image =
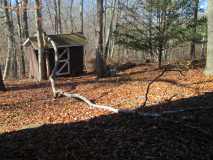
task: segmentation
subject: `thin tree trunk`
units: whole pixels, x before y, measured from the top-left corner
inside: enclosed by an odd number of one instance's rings
[[[36,19],[37,37],[38,47],[38,62],[39,68],[38,79],[39,81],[47,79],[46,72],[45,56],[44,47],[43,33],[42,24],[42,18],[41,9],[42,3],[41,5],[41,0],[35,0],[36,4],[35,2],[36,7],[36,11],[35,15]]]
[[[70,18],[69,16],[71,27],[71,32],[75,31],[74,30],[74,25],[72,13],[73,8],[73,4],[74,0],[69,1],[71,2],[70,5]]]
[[[148,17],[149,23],[149,31],[148,29],[149,35],[149,51],[151,59],[151,62],[154,62],[154,55],[153,51],[152,38],[152,33],[153,35],[152,30],[152,26],[153,22],[152,17],[153,7],[152,9],[153,1],[151,0],[148,1],[149,4],[148,4],[150,8],[149,11],[149,19]]]
[[[195,36],[197,31],[197,27],[198,13],[199,4],[199,0],[193,0],[194,4],[194,13],[193,28],[193,38],[191,44],[191,52],[190,50],[191,58],[192,63],[195,59]]]
[[[23,38],[25,38],[25,39],[29,37],[28,21],[28,11],[27,13],[28,0],[22,0],[23,12]]]
[[[163,49],[163,45],[161,44],[158,50],[159,54],[158,52],[158,65],[160,69],[162,65],[162,61]]]
[[[121,14],[120,4],[120,0],[117,0],[117,7],[116,11],[117,9],[115,20],[115,29],[114,30],[116,31],[118,27],[119,22],[119,18]],[[114,39],[112,40],[111,41],[110,56],[110,58],[112,58],[114,53],[115,48],[116,48],[115,44],[115,40]],[[117,52],[118,54],[116,55],[119,55],[119,52]]]
[[[63,31],[62,28],[61,14],[61,0],[58,0],[58,24],[59,28],[59,32],[61,35]]]
[[[55,18],[55,33],[58,34],[58,13],[57,0],[54,0],[54,4]]]
[[[16,8],[17,6],[16,13],[17,18],[18,30],[19,40],[20,46],[19,44],[20,48],[19,63],[20,74],[20,77],[24,77],[25,75],[25,62],[24,55],[24,51],[22,43],[23,43],[23,39],[22,34],[23,36],[22,31],[21,20],[20,15],[21,15],[19,2],[20,1],[16,0]]]
[[[1,70],[1,66],[0,68],[0,91],[5,91],[6,89],[5,85],[4,84]]]
[[[96,69],[97,77],[99,78],[105,76],[106,70],[105,59],[104,61],[103,54],[103,0],[97,0],[97,39],[96,56]]]
[[[83,33],[84,33],[84,16],[83,18],[84,14],[84,10],[83,12],[84,6],[84,0],[81,0],[80,3],[80,32]]]
[[[200,59],[201,57],[201,63],[203,67],[205,64],[205,42],[204,44],[205,38],[203,38],[203,42],[201,48],[201,55]]]
[[[113,23],[115,18],[115,14],[116,8],[117,0],[114,0],[113,3],[113,9],[111,15],[111,19],[109,29],[106,40],[105,50],[104,54],[104,58],[107,59],[109,55],[109,53],[110,47],[109,49],[110,45],[110,41],[112,37],[113,29]]]
[[[54,25],[54,21],[52,16],[51,13],[49,5],[49,0],[47,0],[46,3],[47,10],[50,20],[53,31],[55,27]]]
[[[17,62],[15,42],[14,31],[14,25],[12,19],[10,15],[8,1],[6,0],[4,0],[4,9],[5,13],[6,25],[8,37],[8,53],[5,68],[3,78],[4,79],[8,78],[15,79],[17,78]]]
[[[107,0],[104,0],[104,20],[103,33],[103,39],[105,40],[104,42],[106,45],[107,41],[107,28],[106,30],[107,26]]]

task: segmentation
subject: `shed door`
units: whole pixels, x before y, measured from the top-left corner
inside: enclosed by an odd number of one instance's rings
[[[57,52],[59,52],[59,61],[58,68],[56,73],[56,77],[57,76],[69,75],[70,73],[70,49],[68,48],[64,48],[62,49],[61,49]]]

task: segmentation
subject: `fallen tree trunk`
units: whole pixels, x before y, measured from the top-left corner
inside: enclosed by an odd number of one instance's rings
[[[48,36],[48,41],[50,42],[54,49],[55,53],[55,65],[53,69],[49,78],[54,96],[56,98],[59,96],[63,96],[80,100],[87,104],[88,106],[92,108],[96,108],[106,110],[115,113],[116,113],[137,114],[144,117],[161,118],[165,119],[164,118],[164,116],[176,114],[186,112],[192,112],[198,110],[212,110],[213,108],[213,107],[206,108],[204,107],[194,108],[184,109],[180,109],[171,111],[157,112],[142,112],[144,107],[146,106],[146,102],[148,101],[148,96],[151,85],[168,71],[173,71],[180,72],[181,76],[182,74],[183,73],[179,70],[168,70],[164,69],[160,74],[149,83],[147,89],[145,99],[145,101],[143,105],[135,108],[134,110],[117,109],[107,105],[99,105],[94,103],[85,97],[81,95],[74,93],[67,93],[60,89],[56,89],[56,83],[55,85],[56,76],[55,74],[57,70],[58,64],[58,59],[59,61],[58,54],[58,50],[56,45],[54,41],[49,37]]]
[[[48,41],[50,42],[54,49],[55,54],[54,58],[55,56],[55,65],[49,78],[51,85],[54,96],[56,99],[59,96],[65,96],[70,98],[74,98],[82,101],[86,103],[89,107],[102,109],[113,112],[114,113],[118,113],[119,111],[119,109],[116,109],[112,107],[108,106],[95,104],[90,101],[90,100],[85,97],[78,94],[72,93],[68,93],[61,90],[57,90],[56,87],[55,82],[56,76],[55,74],[57,70],[58,64],[58,59],[59,61],[58,54],[58,50],[56,45],[54,41],[49,37],[48,36]]]

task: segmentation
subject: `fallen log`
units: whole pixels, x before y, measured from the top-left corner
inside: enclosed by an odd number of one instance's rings
[[[55,74],[57,70],[59,57],[58,54],[58,50],[56,45],[54,41],[49,37],[47,38],[49,42],[50,42],[53,47],[55,54],[54,58],[55,60],[55,65],[49,77],[49,78],[51,85],[52,90],[55,98],[57,98],[59,96],[65,96],[70,98],[74,98],[82,101],[86,103],[89,107],[103,109],[114,113],[118,113],[119,111],[119,109],[116,109],[112,107],[103,105],[99,105],[92,102],[90,100],[83,96],[75,93],[68,93],[61,90],[57,90],[56,88],[55,81],[56,77]]]
[[[49,37],[48,36],[48,41],[50,42],[53,47],[55,54],[55,65],[49,77],[49,82],[50,80],[52,90],[55,98],[56,98],[59,96],[63,96],[80,100],[87,104],[88,106],[92,108],[96,108],[106,110],[115,113],[126,113],[128,114],[135,113],[141,116],[145,117],[149,117],[158,118],[162,117],[166,115],[179,114],[177,113],[189,112],[199,110],[209,110],[213,109],[213,107],[206,108],[202,107],[198,108],[180,109],[173,111],[164,111],[160,113],[156,112],[143,112],[143,108],[145,107],[148,100],[148,96],[151,85],[168,71],[175,71],[180,72],[181,75],[183,75],[181,71],[179,70],[171,70],[165,69],[155,78],[149,83],[146,92],[144,105],[136,107],[134,110],[117,109],[107,105],[99,105],[94,103],[87,98],[79,94],[73,93],[69,93],[62,91],[64,90],[56,89],[56,85],[55,82],[56,78],[55,74],[58,66],[58,59],[59,61],[58,54],[58,50],[56,45],[54,41]]]

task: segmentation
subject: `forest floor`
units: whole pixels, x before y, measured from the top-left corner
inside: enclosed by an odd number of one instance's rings
[[[169,115],[158,118],[145,118],[136,114],[113,114],[109,112],[98,109],[89,108],[85,103],[64,97],[54,99],[52,93],[49,82],[45,81],[40,83],[34,82],[30,80],[12,81],[5,81],[8,91],[4,92],[0,92],[0,159],[87,159],[177,159],[213,159],[213,76],[204,76],[202,69],[192,69],[182,72],[183,75],[175,71],[166,72],[164,76],[160,77],[151,87],[148,96],[148,102],[145,111],[161,113],[166,110],[188,109],[203,108]],[[85,96],[96,103],[113,106],[114,108],[129,109],[133,110],[138,106],[143,104],[147,86],[152,80],[162,72],[162,70],[157,69],[156,65],[149,64],[138,66],[122,71],[115,77],[105,78],[97,80],[94,75],[86,75],[79,77],[60,78],[57,82],[57,87],[73,93],[78,93]]]

